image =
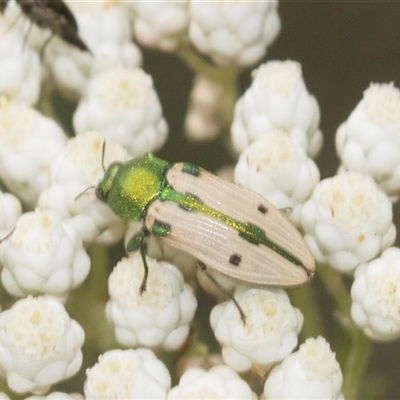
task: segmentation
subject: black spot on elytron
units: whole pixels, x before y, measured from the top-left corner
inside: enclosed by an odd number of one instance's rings
[[[259,203],[258,210],[258,211],[262,213],[262,214],[266,214],[268,211],[268,207],[264,206],[266,205],[260,204]]]
[[[239,266],[241,262],[242,256],[239,254],[235,254],[235,253],[230,256],[229,263],[235,266]]]
[[[200,168],[196,165],[189,163],[185,162],[187,163],[183,163],[182,170],[182,172],[187,173],[193,176],[198,177],[200,174]]]

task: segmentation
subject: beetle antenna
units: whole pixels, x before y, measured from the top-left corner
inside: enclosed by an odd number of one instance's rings
[[[207,271],[206,266],[202,263],[198,263],[198,265],[202,272],[206,273],[205,274],[216,287],[228,297],[232,300],[239,312],[242,321],[244,326],[246,323],[246,316],[243,310],[234,296],[223,286]]]
[[[93,185],[85,189],[75,197],[74,201],[76,201],[84,195],[87,191],[91,189],[95,189],[95,186]]]
[[[6,236],[0,239],[0,244],[9,238],[13,233],[15,229],[15,226]]]
[[[105,173],[106,171],[104,163],[105,155],[106,144],[106,140],[104,140],[102,148],[102,160],[101,158],[103,172]]]

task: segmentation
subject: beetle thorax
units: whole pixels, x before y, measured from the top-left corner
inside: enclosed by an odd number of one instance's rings
[[[153,156],[148,156],[132,160],[122,165],[114,179],[108,195],[108,204],[122,219],[140,221],[144,216],[148,206],[154,199],[158,197],[164,183],[164,177],[165,169],[168,164],[161,160]]]

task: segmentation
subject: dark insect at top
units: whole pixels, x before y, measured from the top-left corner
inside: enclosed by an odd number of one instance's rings
[[[41,28],[47,28],[51,30],[52,34],[58,36],[70,44],[82,50],[91,52],[79,36],[77,23],[74,16],[65,3],[61,0],[16,0],[25,16],[38,26]],[[9,0],[0,0],[0,12],[3,13]]]

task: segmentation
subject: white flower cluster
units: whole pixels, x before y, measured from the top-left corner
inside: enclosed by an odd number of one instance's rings
[[[10,191],[16,195],[31,208],[35,204],[40,193],[49,183],[48,169],[50,164],[65,146],[67,140],[65,134],[53,119],[46,117],[28,105],[16,102],[8,102],[5,97],[0,97],[0,178]]]
[[[211,58],[217,65],[233,65],[243,67],[253,65],[264,57],[268,45],[272,43],[280,31],[280,20],[277,11],[278,1],[258,2],[239,1],[231,2],[209,2],[188,0],[178,2],[172,1],[158,3],[146,2],[130,2],[126,5],[133,10],[133,21],[135,34],[138,42],[145,46],[158,48],[164,51],[173,51],[182,46],[189,43],[202,53]]]
[[[15,21],[16,15],[11,12],[12,16],[8,14],[0,14],[0,93],[8,97],[24,103],[28,105],[33,105],[38,101],[40,90],[41,70],[39,56],[36,52],[24,43],[25,39],[23,33],[13,29],[9,29],[10,25]]]
[[[119,67],[110,70],[96,77],[89,83],[86,93],[81,99],[74,116],[74,127],[77,134],[81,134],[94,130],[98,132],[105,138],[118,140],[127,150],[131,156],[138,156],[143,155],[150,150],[154,151],[160,148],[165,142],[168,130],[167,124],[162,114],[161,106],[153,86],[152,78],[141,69],[130,69]]]
[[[317,339],[309,338],[305,343],[301,345],[298,351],[290,355],[279,365],[273,368],[269,374],[264,386],[263,400],[274,399],[321,399],[344,400],[344,397],[341,391],[343,380],[343,376],[338,363],[335,358],[335,354],[331,351],[329,345],[324,338],[318,337]]]
[[[84,339],[84,332],[81,326],[69,317],[64,308],[57,300],[45,297],[34,298],[28,297],[17,302],[9,309],[0,313],[0,374],[6,377],[8,386],[17,393],[23,393],[29,391],[39,394],[45,393],[54,384],[70,377],[78,371],[82,362],[82,354],[81,349]]]
[[[19,17],[20,12],[19,8],[15,2],[9,1],[3,13],[0,13],[0,94],[24,103],[31,106],[37,103],[40,94],[41,72],[40,62],[38,53],[26,44],[26,33]]]
[[[97,320],[89,335],[99,338],[99,362],[86,371],[87,378],[82,389],[86,399],[191,399],[195,398],[236,399],[327,399],[342,400],[343,374],[325,338],[309,339],[296,351],[305,317],[282,288],[249,288],[212,269],[201,278],[218,296],[234,293],[230,301],[215,305],[210,316],[210,326],[221,348],[219,363],[208,370],[193,366],[182,373],[178,386],[171,388],[171,373],[155,353],[181,351],[193,344],[188,353],[209,356],[209,352],[193,322],[197,306],[195,275],[197,260],[164,244],[162,234],[179,236],[173,225],[156,220],[163,233],[156,237],[143,229],[143,221],[122,221],[107,204],[107,188],[97,185],[113,162],[122,163],[163,147],[169,130],[152,77],[141,68],[142,54],[132,41],[133,32],[142,45],[178,54],[193,67],[196,75],[185,124],[189,137],[196,140],[213,139],[222,131],[230,129],[231,148],[239,155],[234,171],[235,182],[261,194],[286,213],[293,224],[301,230],[320,268],[332,268],[348,275],[353,274],[351,317],[371,340],[388,341],[400,338],[400,249],[392,247],[396,237],[391,201],[400,197],[400,91],[392,84],[372,84],[346,122],[337,129],[336,148],[342,163],[338,175],[322,180],[314,160],[321,150],[320,111],[316,99],[307,90],[298,61],[272,61],[256,66],[250,87],[237,99],[236,79],[243,68],[259,63],[281,28],[276,1],[151,1],[119,2],[108,0],[92,2],[66,0],[74,15],[62,15],[91,51],[82,51],[63,40],[58,26],[47,32],[36,26],[25,44],[27,26],[12,23],[24,2],[0,0],[0,182],[10,193],[0,192],[0,243],[1,282],[7,293],[22,300],[4,302],[0,318],[0,372],[13,392],[38,395],[27,399],[83,399],[82,394],[47,393],[52,386],[75,375],[82,366],[84,329],[68,315],[63,303],[80,319]],[[142,201],[149,186],[147,175],[138,182],[126,175],[111,185],[125,185],[128,193],[114,209],[139,200],[141,217],[149,216],[150,202],[157,199],[167,204],[158,191],[152,192],[150,201]],[[134,236],[140,251],[120,260],[108,278],[108,301],[103,298],[109,257],[100,245],[115,245],[125,236],[126,243]],[[76,104],[68,137],[57,121],[53,96],[58,94]],[[241,240],[256,244],[229,212],[222,215],[204,201],[205,218],[229,221],[227,228],[236,230]],[[240,377],[239,373],[264,375],[266,379],[262,395]],[[193,211],[193,226],[188,227],[189,240],[205,240],[196,236],[197,211]],[[216,234],[230,238],[208,224],[206,233],[211,249]],[[172,190],[163,170],[154,180]],[[92,263],[93,281],[71,294],[87,277]],[[283,251],[272,241],[269,248],[282,256]],[[117,343],[130,349],[106,351]],[[103,333],[107,321],[115,335]],[[232,200],[226,199],[228,211]],[[350,309],[346,321],[350,325]]]
[[[149,270],[146,292],[140,294],[140,287],[142,283],[144,274],[143,262],[139,253],[135,253],[132,257],[124,259],[117,264],[109,278],[109,285],[110,299],[106,307],[106,315],[115,327],[116,338],[123,345],[133,347],[145,347],[154,349],[161,348],[170,351],[178,350],[185,342],[189,333],[189,324],[192,320],[197,306],[197,301],[190,286],[185,284],[182,276],[178,269],[166,262],[158,262],[146,257]]]
[[[227,399],[256,400],[257,396],[251,389],[247,383],[232,369],[225,365],[218,365],[206,371],[200,368],[192,368],[187,370],[182,376],[178,385],[172,388],[168,393],[167,400],[181,400],[204,399]]]
[[[396,237],[396,228],[393,222],[392,203],[399,195],[398,177],[399,173],[400,103],[400,90],[392,84],[372,84],[364,93],[364,97],[351,114],[346,122],[342,123],[336,132],[336,150],[342,163],[336,176],[322,181],[317,185],[311,197],[303,205],[301,211],[301,225],[308,243],[316,260],[343,273],[355,275],[351,290],[351,316],[355,324],[360,327],[369,338],[376,341],[390,341],[400,337],[399,306],[399,274],[400,250],[392,246]]]
[[[341,124],[336,133],[336,149],[341,162],[341,169],[354,171],[371,176],[386,194],[396,201],[400,195],[400,89],[396,88],[393,83],[389,84],[378,84],[374,83],[364,93],[364,97],[350,115],[347,121]]]
[[[200,51],[210,57],[217,65],[227,65],[250,66],[257,62],[265,55],[267,46],[275,39],[280,29],[280,21],[277,11],[278,4],[276,0],[265,2],[249,2],[245,1],[229,2],[203,2],[191,1],[189,11],[190,15],[189,36],[191,43]]]
[[[39,195],[39,207],[50,209],[56,212],[75,227],[79,232],[85,244],[89,244],[95,240],[109,244],[117,242],[124,235],[124,223],[105,205],[96,199],[92,190],[86,189],[99,181],[104,173],[102,167],[102,149],[104,141],[98,133],[90,132],[69,139],[67,145],[49,167],[50,185]],[[108,165],[113,161],[125,161],[129,158],[126,151],[117,141],[109,139],[106,143],[104,165]]]
[[[281,289],[262,290],[258,289],[243,290],[239,288],[234,294],[246,317],[245,325],[236,307],[232,301],[215,306],[210,316],[210,323],[217,339],[222,347],[222,357],[227,364],[238,372],[248,371],[254,364],[267,371],[270,366],[288,356],[297,345],[297,336],[301,329],[304,318],[299,310],[291,306],[288,295]]]
[[[137,41],[144,46],[158,48],[164,51],[172,51],[187,40],[187,32],[189,21],[189,0],[182,1],[146,2],[128,2],[124,4],[133,11],[132,18],[135,36]]]
[[[315,97],[309,94],[302,78],[302,72],[300,63],[289,61],[270,61],[260,66],[253,74],[253,82],[236,104],[233,122],[231,129],[231,136],[234,148],[239,152],[244,150],[249,144],[272,128],[279,128],[285,131],[302,146],[308,155],[313,158],[317,157],[322,145],[322,134],[319,128],[320,111]]]
[[[87,377],[84,387],[85,400],[110,399],[165,399],[168,391],[171,385],[171,378],[168,370],[162,362],[158,360],[152,351],[148,349],[141,348],[134,350],[113,350],[105,353],[99,357],[99,362],[94,366],[86,371]]]
[[[377,258],[369,262],[361,264],[355,271],[355,278],[351,290],[352,302],[351,314],[356,324],[361,327],[366,335],[372,339],[378,341],[389,341],[400,338],[400,249],[396,247],[392,247],[387,249]]]
[[[0,249],[0,261],[3,266],[1,274],[2,284],[8,292],[15,296],[21,297],[29,295],[46,294],[62,299],[66,298],[70,290],[81,284],[88,274],[90,269],[90,260],[82,245],[82,241],[78,232],[72,225],[65,221],[57,214],[48,210],[38,210],[23,214],[16,223],[11,235],[4,242]]]
[[[121,4],[107,0],[92,2],[74,1],[66,0],[67,4],[73,12],[79,27],[79,34],[81,38],[90,49],[91,54],[79,51],[57,38],[49,44],[45,60],[58,91],[71,100],[78,100],[84,92],[89,81],[95,76],[119,66],[133,69],[141,66],[142,58],[139,48],[131,41],[132,34],[130,20]]]
[[[22,207],[21,203],[17,197],[9,193],[4,193],[0,190],[0,240],[6,237],[14,228],[17,220],[22,213]]]
[[[319,171],[313,160],[307,157],[306,153],[299,143],[291,139],[287,133],[279,129],[271,129],[259,137],[242,152],[236,165],[234,175],[235,182],[263,195],[277,207],[281,209],[289,208],[291,211],[288,217],[295,226],[299,226],[302,205],[311,195],[319,180]]]
[[[90,50],[91,54],[82,51],[66,43],[62,39],[55,37],[46,45],[50,33],[34,26],[32,31],[27,30],[28,26],[32,27],[32,23],[24,21],[15,22],[21,12],[17,5],[7,2],[5,17],[0,16],[0,54],[5,54],[0,59],[1,71],[6,73],[0,74],[0,91],[11,98],[21,100],[30,105],[36,103],[39,96],[41,80],[41,70],[38,52],[43,52],[48,83],[55,86],[63,96],[76,101],[81,96],[90,80],[98,74],[119,66],[130,68],[140,67],[142,59],[140,51],[135,44],[131,42],[132,32],[129,17],[121,5],[107,0],[92,2],[81,2],[67,1],[68,5],[73,12],[78,28],[80,38]],[[46,25],[53,22],[51,17],[47,16],[50,20],[46,21]],[[40,22],[41,15],[39,11],[36,17]],[[62,14],[62,8],[58,11]],[[8,90],[3,91],[3,87]]]
[[[5,377],[9,388],[18,393],[46,394],[51,386],[76,374],[81,367],[84,332],[78,323],[70,318],[61,303],[70,304],[70,292],[80,286],[89,274],[91,262],[86,249],[94,243],[110,245],[122,240],[127,225],[95,196],[95,186],[104,175],[104,170],[114,161],[125,162],[128,158],[157,150],[166,140],[168,129],[151,77],[140,69],[142,54],[132,40],[132,26],[124,6],[109,0],[90,2],[67,2],[74,14],[70,14],[61,0],[52,8],[45,2],[35,3],[34,11],[28,10],[22,2],[6,1],[0,4],[0,177],[2,189],[6,188],[10,193],[0,192],[0,248],[1,280],[5,290],[13,297],[25,297],[13,303],[8,299],[0,306],[5,310],[0,315],[0,374]],[[161,324],[160,346],[176,348],[182,345],[189,333],[189,326],[196,307],[196,300],[180,274],[171,265],[169,275],[172,296],[169,316],[180,307],[181,313],[179,319]],[[79,104],[72,117],[76,136],[69,137],[57,122],[59,110],[55,109],[55,93]],[[77,35],[91,51],[83,51],[64,41],[72,33]],[[82,395],[53,392],[43,399],[67,398],[82,399]],[[51,29],[41,30],[43,11],[51,11],[56,16],[45,21]],[[169,375],[164,386],[164,393],[169,387]],[[150,371],[158,362],[148,363]],[[155,273],[151,272],[149,282],[153,282]],[[161,309],[158,321],[163,320]],[[168,337],[168,346],[163,342]],[[145,389],[151,391],[144,382]]]
[[[305,238],[309,245],[316,260],[321,263],[326,264],[342,272],[352,273],[359,264],[372,260],[384,250],[393,244],[396,236],[396,229],[392,220],[392,205],[388,198],[369,177],[353,172],[348,172],[323,180],[317,185],[311,198],[303,205],[301,217],[301,224],[305,234]]]

